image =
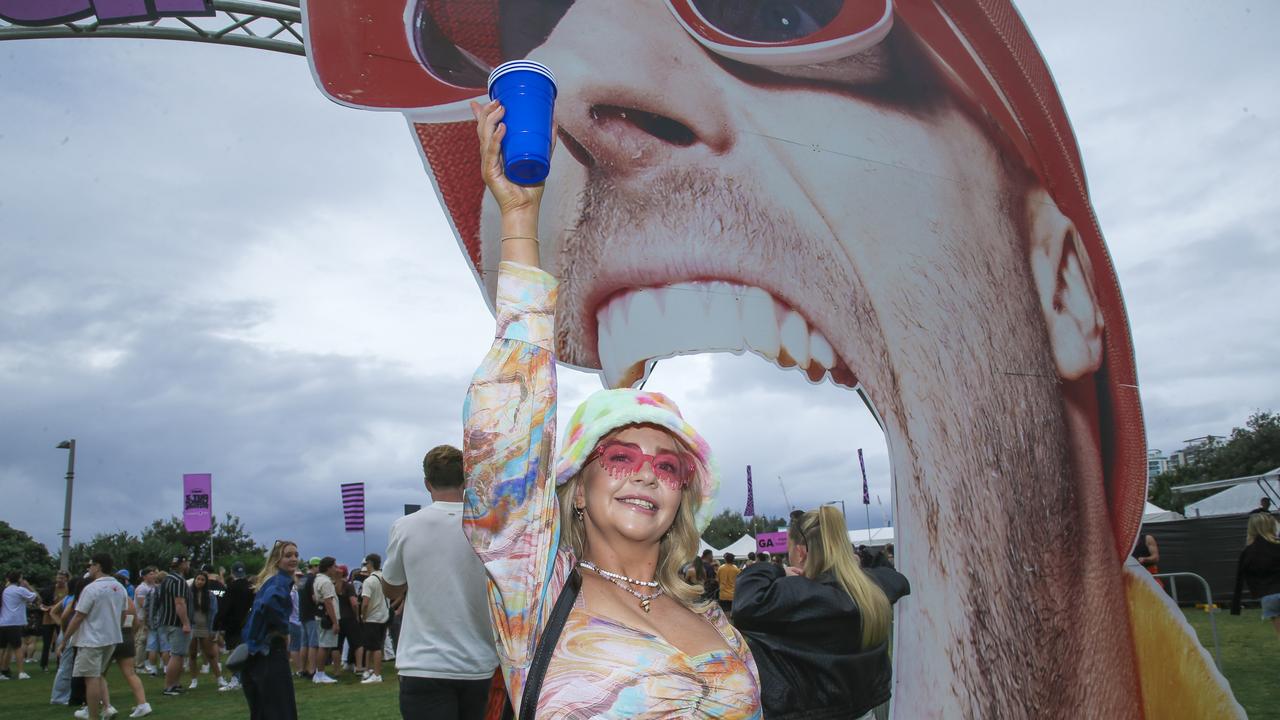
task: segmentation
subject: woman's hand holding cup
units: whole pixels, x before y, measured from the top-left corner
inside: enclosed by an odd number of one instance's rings
[[[533,266],[540,265],[537,240],[540,208],[545,184],[523,185],[512,182],[504,172],[502,144],[507,128],[502,121],[506,111],[496,100],[483,105],[473,101],[470,106],[476,118],[481,152],[481,174],[485,184],[498,206],[501,216],[501,258]]]

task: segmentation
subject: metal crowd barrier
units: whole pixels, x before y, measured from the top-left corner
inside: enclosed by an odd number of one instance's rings
[[[1154,574],[1154,578],[1169,578],[1170,593],[1175,604],[1179,604],[1176,577],[1189,577],[1199,581],[1205,595],[1204,607],[1209,616],[1213,641],[1213,654],[1215,662],[1221,672],[1220,647],[1219,635],[1216,625],[1216,614],[1219,608],[1214,604],[1210,587],[1206,580],[1197,574],[1189,572],[1170,572]]]

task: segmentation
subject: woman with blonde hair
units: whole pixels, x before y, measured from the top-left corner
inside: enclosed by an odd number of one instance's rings
[[[500,662],[511,701],[519,717],[663,717],[760,718],[757,675],[747,644],[715,604],[703,601],[701,589],[685,580],[679,569],[697,551],[700,531],[709,520],[719,477],[708,445],[668,398],[658,393],[626,389],[597,392],[576,409],[557,459],[555,451],[556,383],[553,344],[557,281],[539,268],[537,235],[542,186],[515,186],[503,176],[500,143],[505,131],[502,106],[473,104],[481,144],[483,178],[501,213],[501,263],[498,269],[496,341],[472,381],[465,407],[464,459],[467,481],[464,527],[489,576],[491,609]]]
[[[242,687],[249,705],[251,720],[297,720],[297,711],[288,652],[289,621],[293,606],[291,595],[294,574],[298,566],[298,552],[296,544],[287,540],[277,540],[268,554],[266,563],[254,582],[256,594],[242,634],[243,646],[247,648],[248,657],[240,671]]]
[[[761,692],[767,718],[869,718],[872,709],[890,699],[891,664],[888,652],[893,603],[911,591],[907,579],[889,566],[862,568],[851,547],[842,513],[830,505],[794,517],[788,532],[788,556],[790,564],[785,570],[767,562],[746,567],[737,580],[733,617],[734,625],[745,634],[760,668]]]
[[[1280,637],[1280,540],[1277,536],[1277,525],[1274,517],[1266,512],[1250,514],[1247,527],[1247,544],[1239,558],[1236,582],[1230,614],[1240,615],[1243,586],[1247,584],[1254,598],[1261,603],[1262,619],[1270,621]]]

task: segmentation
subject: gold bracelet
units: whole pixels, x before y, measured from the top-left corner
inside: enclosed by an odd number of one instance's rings
[[[509,240],[519,239],[526,240],[530,240],[535,243],[539,243],[538,238],[534,237],[524,236],[505,236],[500,238],[502,242]]]

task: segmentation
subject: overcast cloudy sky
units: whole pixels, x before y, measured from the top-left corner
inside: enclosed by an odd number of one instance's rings
[[[117,40],[55,40],[0,43],[0,518],[58,549],[66,456],[54,446],[70,436],[78,441],[73,539],[116,529],[132,530],[179,511],[182,473],[212,472],[215,511],[239,514],[260,541],[295,537],[306,553],[357,559],[361,537],[342,532],[338,483],[368,483],[369,550],[380,549],[403,503],[424,502],[419,459],[428,447],[461,439],[460,405],[470,374],[489,345],[493,323],[444,219],[401,116],[342,109],[319,95],[303,58],[189,43]],[[1276,77],[1280,5],[1174,1],[1162,3],[1042,2],[1019,3],[1056,75],[1082,146],[1095,204],[1121,277],[1134,332],[1150,445],[1170,451],[1192,436],[1227,432],[1257,409],[1280,409],[1276,296],[1280,283],[1280,127]],[[744,465],[753,465],[758,511],[785,515],[780,475],[794,506],[846,499],[854,527],[864,525],[853,447],[866,448],[873,498],[871,525],[881,526],[890,501],[886,451],[877,426],[852,394],[831,386],[815,387],[752,356],[707,356],[662,362],[648,387],[671,393],[720,454],[725,476],[721,505],[742,509]],[[561,407],[567,412],[599,385],[595,376],[564,370]]]

